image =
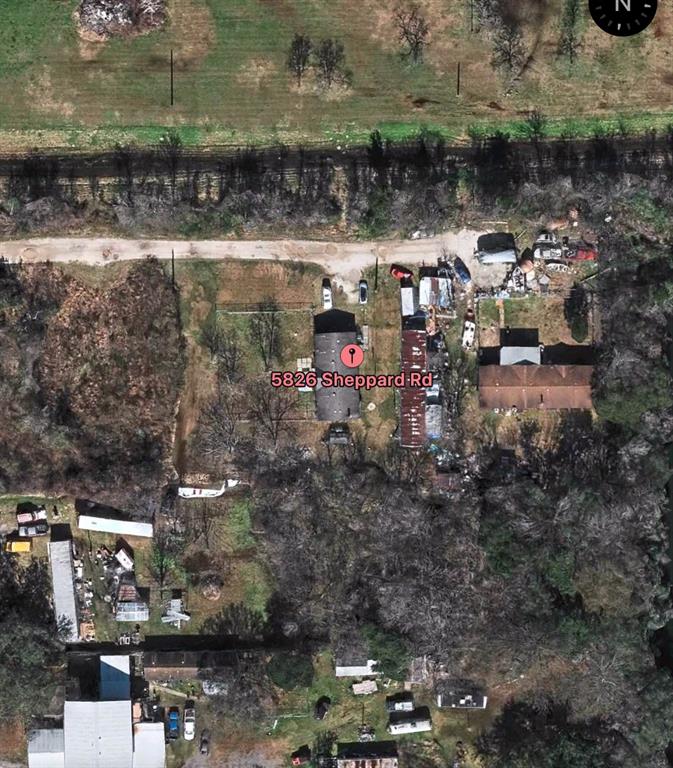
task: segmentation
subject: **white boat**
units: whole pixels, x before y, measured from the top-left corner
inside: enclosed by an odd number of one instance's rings
[[[179,497],[187,499],[210,498],[216,498],[221,496],[229,489],[236,487],[240,481],[238,480],[227,479],[219,489],[212,489],[192,487],[178,487],[178,493]]]

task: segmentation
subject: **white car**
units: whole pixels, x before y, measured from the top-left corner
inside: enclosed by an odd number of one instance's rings
[[[463,349],[469,350],[473,347],[475,338],[476,330],[476,324],[470,320],[466,320],[464,324],[463,334],[462,339],[462,345]]]
[[[332,291],[331,284],[329,278],[324,278],[322,284],[322,301],[324,310],[329,310],[333,308]]]
[[[190,700],[185,702],[184,716],[183,720],[184,726],[184,739],[189,741],[195,739],[196,721],[194,703],[194,701]]]
[[[545,266],[546,272],[570,273],[571,271],[570,267],[566,264],[559,262],[548,262]]]

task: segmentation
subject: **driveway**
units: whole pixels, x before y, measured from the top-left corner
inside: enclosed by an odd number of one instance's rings
[[[410,266],[435,265],[439,256],[444,252],[451,256],[460,256],[471,271],[475,283],[482,289],[501,284],[506,269],[501,265],[484,267],[475,259],[473,251],[478,237],[482,232],[464,229],[457,232],[449,232],[430,238],[415,240],[336,242],[293,240],[262,241],[256,240],[205,240],[201,241],[122,239],[118,238],[46,238],[0,242],[0,255],[12,262],[49,262],[59,263],[78,262],[91,265],[103,265],[122,260],[138,260],[150,255],[167,260],[174,251],[176,260],[190,259],[303,261],[321,265],[325,271],[347,290],[355,290],[363,269],[372,266],[377,258],[382,265],[397,262]]]

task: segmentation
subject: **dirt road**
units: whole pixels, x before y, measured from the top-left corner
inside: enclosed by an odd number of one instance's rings
[[[347,290],[354,290],[364,268],[373,265],[377,256],[381,264],[397,262],[409,265],[435,264],[443,249],[452,256],[458,255],[467,263],[477,284],[483,286],[500,284],[504,271],[497,267],[482,267],[473,256],[473,250],[480,232],[464,229],[457,232],[448,232],[432,238],[413,240],[342,242],[287,240],[268,241],[216,240],[191,241],[179,240],[133,240],[109,238],[48,238],[0,242],[0,255],[12,262],[77,262],[93,265],[103,265],[121,260],[134,260],[153,255],[160,259],[170,259],[173,250],[177,259],[232,259],[301,261],[319,264]]]

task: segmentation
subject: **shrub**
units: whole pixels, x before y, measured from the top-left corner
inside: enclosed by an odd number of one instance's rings
[[[274,655],[268,663],[267,670],[269,677],[275,685],[284,690],[291,690],[300,687],[306,688],[312,684],[314,673],[312,661],[309,656],[298,654],[280,653]]]

